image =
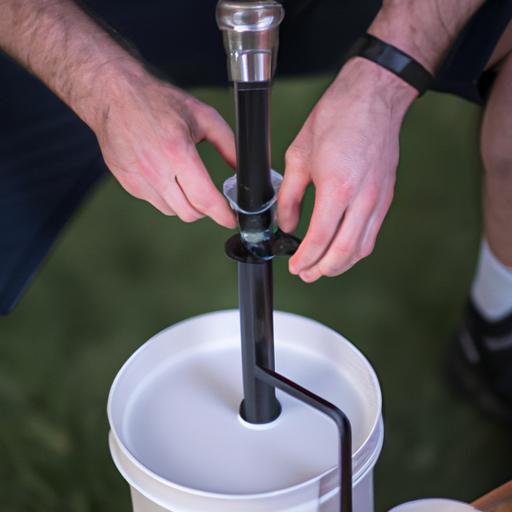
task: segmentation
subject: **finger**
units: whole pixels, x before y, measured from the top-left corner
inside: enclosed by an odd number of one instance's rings
[[[231,167],[235,169],[236,163],[236,150],[234,134],[231,128],[228,124],[215,108],[203,104],[196,110],[196,120],[199,126],[198,136],[199,140],[194,140],[194,143],[198,143],[201,139],[205,139],[212,144]]]
[[[139,199],[147,201],[150,204],[165,215],[172,216],[176,215],[175,211],[169,206],[166,202],[140,174],[117,171],[112,173],[124,189],[131,195]]]
[[[316,281],[320,278],[322,277],[321,271],[319,270],[318,266],[314,266],[302,272],[298,275],[304,282],[308,283],[312,283]]]
[[[210,177],[200,157],[195,148],[192,148],[189,157],[189,165],[186,166],[186,170],[178,176],[179,183],[190,204],[199,212],[211,218],[219,224],[228,228],[232,229],[237,226],[235,216],[222,194],[218,191]]]
[[[346,210],[345,215],[333,240],[327,251],[315,266],[315,271],[301,273],[309,283],[314,277],[327,276],[337,276],[352,267],[355,263],[369,254],[363,253],[361,241],[372,216],[378,204],[380,195],[378,189],[372,186],[363,188]]]
[[[285,158],[285,171],[284,180],[279,191],[277,211],[278,222],[281,229],[286,232],[293,232],[297,227],[300,216],[300,207],[305,191],[311,180],[307,168],[307,155],[297,150],[297,138],[288,149]]]
[[[338,183],[324,181],[321,185],[316,188],[315,204],[307,233],[297,252],[289,261],[289,269],[292,274],[298,274],[304,270],[314,265],[323,255],[329,246],[337,230],[345,210],[348,203],[348,195],[342,186]]]
[[[181,220],[188,223],[198,220],[204,216],[201,212],[197,211],[189,202],[184,193],[176,176],[171,178],[170,183],[167,183],[165,188],[160,188],[164,191],[163,196],[167,203],[176,213]]]
[[[394,182],[394,178],[384,185],[385,187],[384,191],[379,195],[378,200],[374,207],[371,211],[367,221],[363,223],[364,228],[359,236],[359,241],[353,244],[357,249],[352,250],[352,257],[336,268],[332,267],[328,268],[332,264],[328,261],[324,261],[304,271],[300,274],[300,278],[308,283],[314,282],[324,275],[338,275],[347,271],[361,259],[370,255],[373,251],[379,231],[391,204],[393,196]]]
[[[299,276],[304,282],[308,283],[312,283],[316,281],[325,275],[321,270],[319,265],[316,265],[300,273]],[[357,263],[358,259],[353,259],[343,267],[339,273],[339,275],[349,270],[353,266]]]
[[[312,283],[316,281],[322,277],[325,276],[318,265],[315,266],[300,273],[299,277],[306,283]],[[347,271],[355,265],[359,261],[354,258],[343,267],[340,273],[341,274]]]
[[[277,205],[277,210],[278,224],[283,231],[289,233],[293,232],[297,227],[300,216],[300,206],[306,189],[310,181],[309,176],[304,172],[292,167],[287,167],[285,172],[284,179],[279,191]]]
[[[375,245],[378,234],[382,226],[384,220],[388,212],[392,202],[394,190],[394,179],[388,186],[385,192],[381,197],[379,202],[368,223],[365,231],[363,234],[361,244],[363,253],[371,253]]]

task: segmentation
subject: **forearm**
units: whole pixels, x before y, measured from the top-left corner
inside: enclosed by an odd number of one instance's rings
[[[102,116],[105,105],[106,88],[109,83],[127,81],[130,76],[142,74],[142,68],[138,62],[89,17],[71,0],[0,0],[0,47],[41,80],[76,112],[89,126],[93,126],[98,118]]]
[[[382,8],[373,22],[369,29],[370,33],[395,46],[412,56],[433,73],[437,70],[447,52],[469,19],[484,2],[484,0],[384,0]]]
[[[383,6],[368,31],[386,42],[395,46],[413,57],[435,75],[447,52],[462,29],[484,0],[384,0]],[[389,111],[393,122],[401,122],[409,107],[417,96],[417,90],[397,76],[374,63],[362,58],[355,57],[348,62],[341,71],[339,78],[343,85],[351,81],[351,76],[359,76],[355,93],[360,97],[365,97],[367,101],[383,104]]]

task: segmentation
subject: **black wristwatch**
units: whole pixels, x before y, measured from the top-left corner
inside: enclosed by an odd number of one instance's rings
[[[433,75],[422,65],[417,61],[406,53],[395,47],[370,34],[365,34],[358,39],[347,54],[347,60],[353,57],[358,56],[371,61],[390,71],[419,91],[420,96],[429,88],[434,79]]]

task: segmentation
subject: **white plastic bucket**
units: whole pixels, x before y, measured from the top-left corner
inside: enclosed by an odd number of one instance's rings
[[[302,403],[280,392],[277,396],[283,409],[279,418],[271,424],[258,427],[246,424],[239,416],[238,409],[243,396],[240,355],[240,330],[238,310],[209,313],[181,322],[157,334],[135,352],[120,370],[111,388],[108,404],[108,413],[111,430],[109,440],[113,461],[131,488],[133,512],[318,512],[335,512],[338,506],[337,431],[331,420]],[[351,420],[353,433],[353,488],[354,512],[373,512],[373,468],[379,456],[383,440],[380,387],[374,371],[362,354],[338,333],[310,319],[277,311],[274,315],[276,358],[276,370],[340,407]]]
[[[473,512],[478,510],[468,504],[462,502],[446,499],[432,498],[430,499],[423,499],[405,503],[390,510],[389,512]]]

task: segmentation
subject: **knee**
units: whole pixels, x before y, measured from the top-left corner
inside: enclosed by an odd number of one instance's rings
[[[512,92],[510,88],[512,81],[512,58],[508,57],[505,61],[496,80],[486,106],[482,124],[481,139],[481,153],[486,173],[492,178],[512,180]]]

